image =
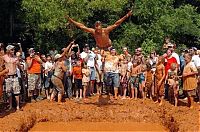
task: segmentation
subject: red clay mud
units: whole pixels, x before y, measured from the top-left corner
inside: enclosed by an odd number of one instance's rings
[[[35,125],[41,125],[40,122],[48,122],[42,126],[44,127],[48,126],[48,123],[57,122],[53,130],[59,127],[55,127],[63,123],[66,125],[75,122],[73,123],[79,122],[84,125],[89,125],[86,123],[91,123],[107,125],[106,123],[111,123],[113,126],[113,130],[115,130],[116,124],[121,124],[125,123],[129,124],[134,123],[145,123],[148,125],[150,124],[159,126],[167,131],[182,131],[180,132],[189,131],[199,131],[199,124],[200,126],[199,117],[199,105],[195,104],[195,108],[191,109],[185,106],[175,107],[167,102],[164,102],[162,106],[159,106],[150,100],[140,100],[142,99],[134,100],[129,100],[131,99],[123,100],[120,99],[116,100],[111,99],[105,95],[100,97],[97,96],[90,98],[86,101],[81,101],[77,102],[74,100],[67,100],[63,104],[59,104],[55,102],[49,102],[48,100],[44,100],[36,103],[30,103],[25,105],[22,109],[24,111],[19,111],[10,114],[0,119],[0,131],[27,131],[31,129]],[[103,131],[103,128],[98,128]]]

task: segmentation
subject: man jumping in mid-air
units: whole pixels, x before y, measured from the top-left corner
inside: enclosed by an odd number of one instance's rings
[[[111,46],[111,41],[109,37],[109,33],[117,27],[130,16],[131,16],[132,12],[133,11],[129,11],[126,15],[117,21],[112,25],[111,25],[106,28],[102,28],[102,23],[99,21],[98,20],[95,24],[95,28],[89,28],[87,27],[83,24],[75,21],[69,17],[68,16],[68,20],[74,24],[78,27],[85,31],[85,32],[89,32],[90,33],[94,36],[96,43],[97,46],[102,49],[106,49]]]

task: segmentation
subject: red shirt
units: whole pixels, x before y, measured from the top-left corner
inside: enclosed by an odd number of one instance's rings
[[[75,66],[74,65],[73,70],[74,79],[82,79],[82,67],[80,66]]]
[[[37,74],[41,73],[41,65],[36,59],[29,58],[31,57],[27,57],[27,62],[31,61],[31,59],[32,59],[32,64],[30,68],[28,68],[28,73],[33,74]]]
[[[177,65],[177,61],[175,57],[171,57],[169,58],[167,57],[165,58],[167,61],[165,65],[165,75],[167,75],[167,73],[170,68],[172,63],[176,63]]]

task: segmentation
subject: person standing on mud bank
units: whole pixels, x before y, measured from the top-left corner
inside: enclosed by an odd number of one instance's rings
[[[4,62],[5,60],[5,65],[6,69],[9,69],[9,73],[8,71],[7,76],[5,80],[6,86],[6,91],[8,95],[9,99],[9,104],[10,108],[8,109],[12,109],[12,101],[13,99],[12,100],[13,93],[15,95],[16,99],[17,106],[17,110],[19,110],[20,109],[19,104],[19,98],[21,87],[20,88],[17,72],[17,68],[19,65],[19,59],[15,56],[14,52],[15,50],[13,45],[9,45],[6,47],[6,51],[7,53],[3,56]]]
[[[33,48],[31,48],[27,51],[29,52],[29,57],[26,58],[27,67],[28,67],[27,71],[28,75],[28,97],[30,98],[31,102],[36,102],[36,99],[39,94],[39,90],[41,87],[41,65],[43,62],[40,57],[41,56],[38,56],[35,52]]]
[[[98,20],[95,24],[95,28],[89,28],[84,25],[84,24],[74,21],[72,18],[68,17],[67,18],[70,22],[74,24],[78,27],[82,29],[84,31],[92,34],[96,42],[96,45],[101,49],[108,49],[106,48],[111,47],[111,41],[109,37],[109,33],[119,26],[122,22],[126,20],[128,17],[132,15],[132,11],[129,11],[126,15],[117,21],[112,25],[109,26],[105,28],[102,28],[102,23],[99,21]]]
[[[105,59],[103,63],[104,63],[104,80],[106,85],[107,93],[108,94],[109,94],[112,87],[112,83],[114,87],[114,98],[117,99],[118,97],[118,90],[120,83],[118,64],[119,64],[119,58],[116,54],[116,50],[112,47],[110,50],[110,54],[107,54],[105,57]]]
[[[159,103],[159,105],[162,105],[163,100],[164,96],[164,90],[165,74],[165,66],[163,65],[164,61],[164,59],[161,55],[158,59],[158,62],[156,66],[155,77],[155,92],[157,97],[157,101],[154,103]]]
[[[192,97],[194,97],[196,95],[197,81],[196,77],[198,73],[197,68],[195,66],[194,62],[190,61],[192,60],[192,56],[190,54],[186,54],[184,55],[185,59],[186,65],[184,68],[182,78],[183,76],[183,89],[187,96],[188,102],[188,106],[191,108],[193,108],[193,102],[194,102]]]
[[[3,84],[5,77],[5,76],[9,71],[10,70],[6,69],[5,64],[5,62],[3,58],[4,52],[3,43],[0,43],[0,99],[2,97],[3,91]]]
[[[57,93],[58,93],[58,103],[61,103],[62,101],[62,97],[64,93],[64,86],[63,84],[64,74],[67,70],[67,67],[65,66],[64,57],[74,43],[74,41],[73,41],[66,47],[68,48],[64,48],[64,52],[63,50],[62,54],[56,54],[54,58],[55,60],[55,66],[54,73],[51,78],[51,80],[54,86],[55,86],[55,90],[54,88],[50,98],[50,101],[53,101]]]

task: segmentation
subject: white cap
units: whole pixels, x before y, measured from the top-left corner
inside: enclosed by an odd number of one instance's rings
[[[54,58],[57,59],[61,58],[62,56],[60,54],[56,54]]]
[[[6,50],[10,50],[15,48],[16,47],[12,45],[8,45],[6,48]]]

